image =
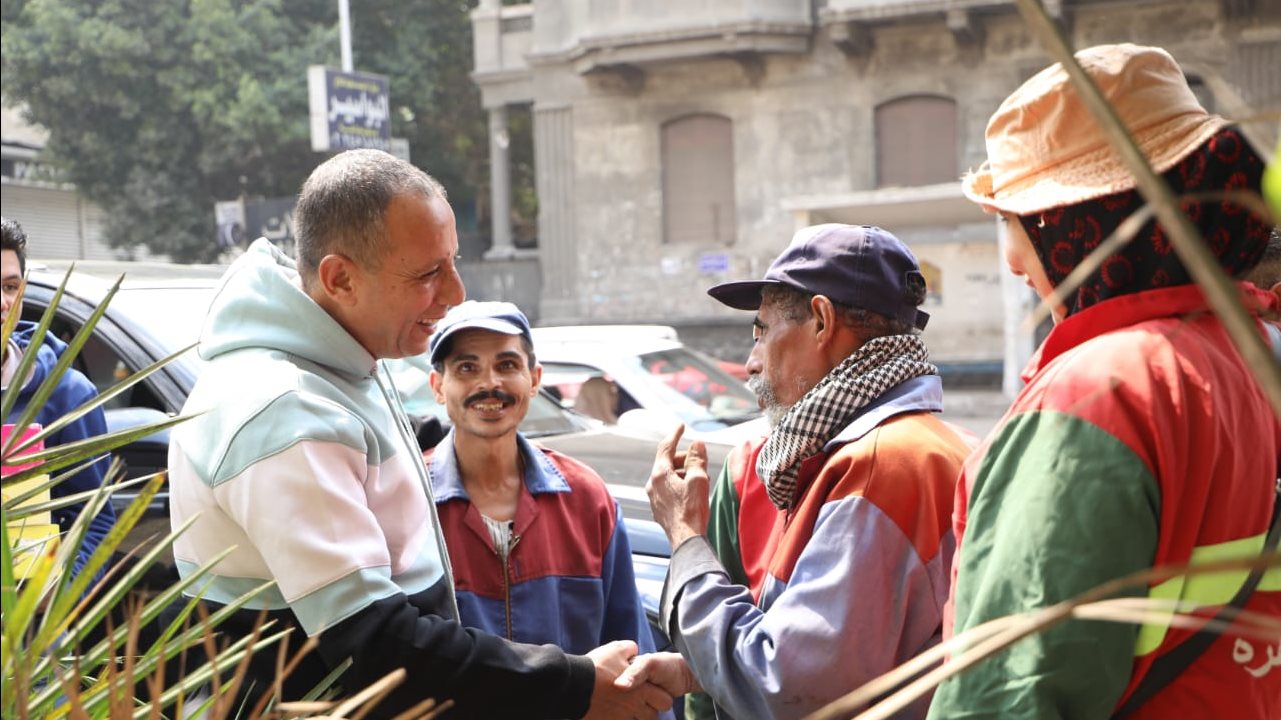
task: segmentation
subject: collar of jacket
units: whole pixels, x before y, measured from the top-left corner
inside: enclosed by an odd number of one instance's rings
[[[894,386],[864,407],[854,420],[829,441],[823,448],[823,453],[829,453],[836,447],[859,439],[888,419],[899,414],[921,411],[940,412],[943,408],[943,391],[939,375],[924,375],[909,379]]]
[[[1098,303],[1068,317],[1056,325],[1032,357],[1021,375],[1026,384],[1043,368],[1063,353],[1096,337],[1149,320],[1209,311],[1210,307],[1199,285],[1192,283],[1128,294]],[[1237,282],[1243,308],[1255,316],[1264,310],[1277,311],[1281,306],[1281,299],[1272,293],[1258,288],[1247,282]]]
[[[454,445],[455,430],[451,429],[447,435],[436,447],[430,458],[429,471],[437,505],[455,499],[470,501],[462,482]],[[547,455],[518,432],[516,436],[519,451],[525,460],[524,481],[529,492],[534,495],[545,493],[568,493],[571,489],[568,481]]]

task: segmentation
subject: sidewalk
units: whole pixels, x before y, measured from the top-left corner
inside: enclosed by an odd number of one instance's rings
[[[997,389],[965,389],[944,390],[944,410],[941,417],[945,420],[970,430],[981,438],[986,437],[1006,411],[1011,402]]]

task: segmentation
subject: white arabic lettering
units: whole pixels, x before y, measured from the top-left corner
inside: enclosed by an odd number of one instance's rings
[[[382,127],[387,121],[389,117],[389,100],[386,94],[371,95],[362,91],[360,94],[342,98],[332,94],[329,99],[329,111],[328,118],[331,123],[341,117],[345,123],[350,124],[354,123],[361,118],[365,127]]]
[[[1237,638],[1234,643],[1232,657],[1235,663],[1244,665],[1253,659],[1254,651],[1253,646],[1243,638]]]
[[[1281,642],[1275,647],[1268,644],[1264,644],[1266,659],[1258,667],[1252,668],[1247,665],[1255,658],[1255,648],[1251,643],[1243,638],[1237,638],[1234,643],[1232,653],[1232,658],[1234,662],[1240,665],[1252,676],[1256,678],[1261,678],[1270,673],[1272,668],[1281,666]]]

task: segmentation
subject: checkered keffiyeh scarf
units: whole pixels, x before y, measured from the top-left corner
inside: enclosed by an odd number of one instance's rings
[[[773,503],[781,510],[788,510],[795,504],[799,468],[803,461],[821,451],[825,444],[852,421],[860,409],[899,383],[918,376],[939,374],[937,368],[928,361],[928,352],[920,337],[913,335],[894,335],[870,340],[839,364],[789,410],[773,430],[758,456],[757,470]]]

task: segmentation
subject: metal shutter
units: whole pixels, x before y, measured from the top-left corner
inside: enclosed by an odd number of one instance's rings
[[[3,215],[17,221],[27,234],[29,257],[40,259],[116,259],[119,255],[101,241],[101,210],[92,204],[82,203],[74,190],[28,187],[6,183],[0,191],[0,203]]]
[[[22,226],[28,238],[28,257],[56,259],[81,257],[80,222],[77,197],[74,191],[5,185],[0,193],[3,215],[16,221]]]

